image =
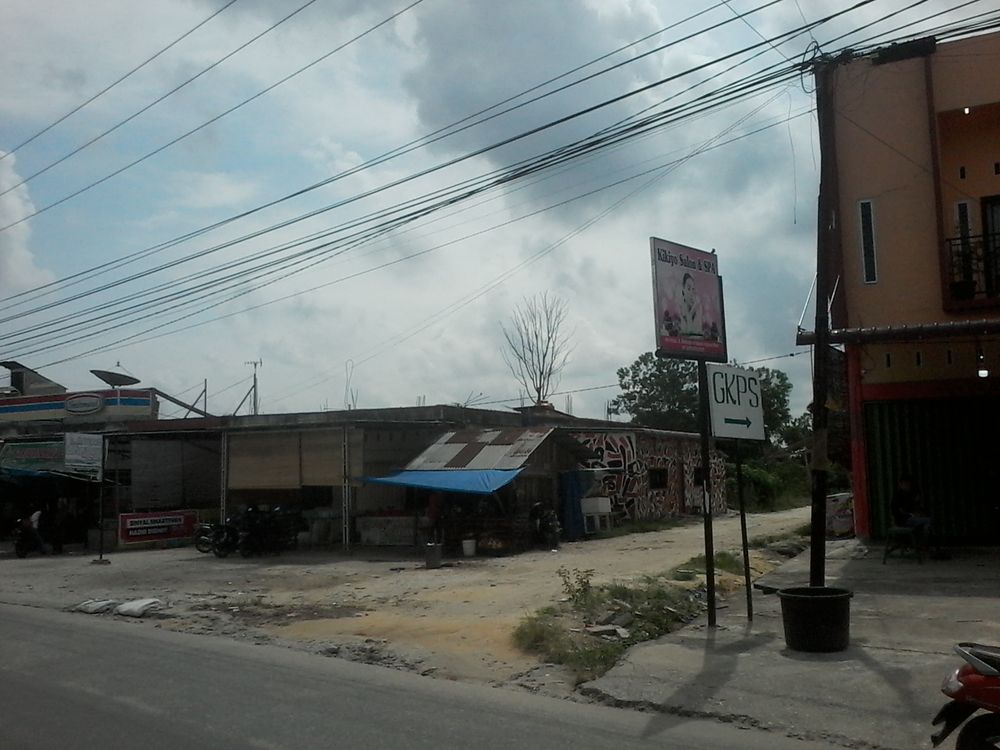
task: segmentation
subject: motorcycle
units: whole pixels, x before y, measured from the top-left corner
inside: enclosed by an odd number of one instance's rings
[[[213,530],[213,535],[211,539],[211,550],[214,555],[219,558],[224,558],[239,548],[241,532],[237,524],[233,519],[227,518],[225,523],[221,524],[216,524]]]
[[[213,547],[213,541],[219,528],[221,528],[222,524],[202,523],[197,527],[194,538],[194,543],[197,550],[202,553],[208,553],[212,551]]]
[[[301,523],[301,519],[298,513],[284,510],[279,507],[268,511],[248,510],[239,533],[239,550],[244,557],[266,554],[278,554],[283,551],[297,548],[297,536]]]
[[[30,519],[25,518],[16,520],[13,534],[14,548],[15,553],[18,558],[25,558],[31,551],[38,551],[45,555],[46,551],[44,546],[39,544],[38,536],[31,524]]]
[[[956,739],[956,750],[993,750],[1000,747],[1000,646],[991,646],[967,642],[956,644],[954,650],[966,663],[954,671],[943,683],[941,691],[951,699],[941,709],[933,721],[933,725],[944,725],[930,738],[934,747],[939,746],[950,734],[964,723]],[[989,712],[972,718],[966,723],[980,709]]]

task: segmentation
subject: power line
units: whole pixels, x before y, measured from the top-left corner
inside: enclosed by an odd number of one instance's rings
[[[564,152],[561,154],[557,154],[554,156],[550,152],[549,157],[549,162],[546,164],[542,163],[536,164],[528,169],[523,170],[518,174],[510,174],[505,177],[503,181],[508,181],[512,179],[518,178],[528,173],[532,170],[549,166],[553,163],[559,163],[556,160],[556,155],[560,158],[566,157],[569,152]],[[570,154],[571,158],[577,158],[582,153],[587,152],[586,149],[582,149],[576,153]],[[385,231],[384,229],[380,231]]]
[[[724,0],[726,7],[761,39],[768,42],[768,45],[776,52],[788,62],[792,60],[786,55],[776,46],[767,40],[750,22],[746,17],[746,13],[741,13],[732,7],[729,0]]]
[[[549,96],[640,59],[646,56],[713,30],[734,20],[730,19],[677,40],[588,76],[475,122],[456,129],[460,125],[477,116],[523,96],[604,59],[620,50],[628,48],[650,37],[645,37],[616,51],[600,57],[570,71],[531,88],[477,113],[466,117],[458,121],[368,161],[280,198],[194,231],[113,262],[108,263],[18,294],[0,301],[4,301],[36,292],[43,289],[69,281],[81,275],[99,271],[103,272],[124,263],[131,262],[133,258],[145,256],[173,246],[178,243],[221,227],[234,221],[245,218],[260,211],[347,177],[423,147],[510,112]],[[76,192],[0,228],[3,231],[23,222],[101,183],[170,146],[254,99],[314,64],[317,60],[240,104],[142,157],[134,162],[108,175]],[[658,33],[696,18],[704,12],[699,12],[665,28]],[[770,0],[762,6],[749,12],[755,12],[781,1]],[[413,6],[409,6],[381,23],[385,23]],[[718,8],[721,3],[707,10]]]
[[[122,127],[229,59],[316,2],[318,0],[307,0],[307,2],[229,53],[214,62],[127,117],[46,166],[36,171],[15,184],[0,192],[0,197],[7,194],[60,164]],[[2,231],[29,218],[31,216],[20,219],[16,223],[0,229]]]
[[[557,392],[548,395],[555,396],[568,395],[585,392],[620,387],[619,383],[605,385],[593,386]],[[510,398],[479,402],[477,406],[504,404],[512,402],[521,401],[522,397],[519,396]]]
[[[189,255],[182,259],[165,263],[151,270],[116,280],[90,290],[66,297],[57,302],[20,313],[18,317],[35,314],[55,306],[61,306],[90,295],[117,287],[159,271],[174,267],[178,264],[263,235],[280,228],[284,228],[398,186],[529,136],[631,96],[639,92],[631,92],[514,136],[389,183],[284,221],[266,228],[252,232],[241,237]],[[601,141],[596,141],[590,146],[586,139],[547,153],[535,159],[557,158],[566,159],[568,148],[585,149],[598,145]],[[624,128],[619,133],[604,136],[605,140],[632,132],[636,129],[662,120],[672,112],[659,115],[640,124]],[[668,81],[680,78],[693,71],[689,70],[645,87],[650,88]],[[25,302],[16,302],[0,307],[5,310],[20,306]],[[524,161],[523,168],[535,170],[539,167]],[[506,181],[523,176],[525,172],[506,177]],[[692,70],[699,70],[713,63],[705,63]],[[721,59],[727,59],[741,53],[736,52]],[[0,322],[8,322],[11,318],[7,317]]]
[[[0,161],[15,153],[66,120],[73,115],[81,110],[172,48],[213,19],[234,4],[238,0],[231,0],[190,29],[161,49],[96,93],[60,117],[8,151],[0,154]]]
[[[375,270],[379,270],[407,260],[417,258],[439,249],[456,244],[527,218],[538,215],[554,208],[561,207],[581,198],[589,196],[606,189],[654,172],[682,163],[685,159],[675,161],[639,173],[585,193],[577,195],[569,199],[530,212],[485,229],[477,231],[454,240],[420,251],[401,257],[389,262],[351,274],[347,276],[303,290],[294,293],[281,298],[250,307],[240,312],[244,312],[262,307],[286,299],[348,280],[367,274]],[[66,333],[66,342],[74,342],[111,330],[121,329],[123,323],[117,319],[118,312],[108,312],[99,317],[112,319],[116,321],[96,334],[81,335],[77,333],[67,332],[65,326],[59,330],[59,334]],[[201,304],[204,298],[192,299],[179,304],[175,304],[169,309],[174,312],[177,308],[200,303],[199,309],[195,314],[240,297],[261,286],[247,288],[237,292],[232,296],[208,306]],[[25,356],[29,354],[35,354],[56,347],[49,345],[36,350],[24,352],[19,352],[16,356]],[[746,137],[767,128],[762,128],[745,135],[740,138]],[[191,315],[185,315],[173,321],[174,322],[191,317]],[[107,349],[102,347],[97,350],[89,350],[87,354]],[[163,326],[157,326],[142,333],[147,333],[151,330],[155,330]],[[49,363],[49,365],[61,363],[68,360],[59,360],[59,362]],[[231,314],[222,316],[216,320],[233,316]],[[114,343],[135,338],[135,335]],[[226,289],[222,289],[210,293],[215,294]],[[68,359],[74,359],[81,355],[77,355]],[[80,326],[69,326],[74,329]],[[152,317],[147,314],[144,318]],[[15,356],[14,354],[9,354],[6,356]],[[303,270],[309,266],[298,269]],[[188,330],[189,327],[181,330]]]
[[[650,187],[675,169],[701,153],[707,151],[713,143],[761,110],[769,102],[765,102],[756,110],[744,116],[683,158],[654,170],[654,176],[642,185],[628,193],[573,230],[521,262],[503,272],[471,293],[431,315],[408,332],[395,335],[368,351],[372,352],[355,362],[356,366],[364,364],[390,348],[397,346],[412,338],[452,314],[474,302],[504,282],[513,275],[527,266],[536,262],[567,242],[585,231],[618,208],[631,198]],[[327,381],[335,376],[325,376],[312,383],[277,399],[279,401],[310,389]]]
[[[283,228],[334,209],[357,201],[428,175],[471,158],[487,153],[501,147],[590,113],[684,76],[703,69],[712,65],[732,58],[761,46],[756,44],[749,47],[730,54],[716,60],[708,62],[627,93],[605,101],[495,143],[410,175],[332,204],[246,235],[238,240],[225,243],[206,252],[213,252],[222,247],[232,246],[236,242],[254,238],[279,228]],[[145,272],[136,276],[118,280],[84,293],[65,298],[54,305],[61,305],[91,294],[121,285],[152,272]],[[177,261],[162,265],[157,270],[173,267]],[[0,309],[9,309],[23,303],[16,302]],[[200,257],[204,252],[199,252],[187,258]],[[874,0],[863,0],[858,5],[868,4]],[[779,36],[786,36],[792,33],[799,33],[798,29]],[[243,216],[249,215],[260,208],[247,212]],[[27,314],[31,314],[45,308],[39,308]],[[579,148],[579,143],[569,146]],[[105,264],[105,269],[113,264]],[[24,292],[14,297],[24,296]],[[825,22],[828,18],[815,23]],[[161,249],[162,245],[154,249]],[[15,299],[9,296],[8,300]]]
[[[42,367],[49,367],[102,351],[108,351],[128,343],[142,343],[196,328],[203,325],[232,317],[282,301],[353,279],[424,255],[447,246],[467,240],[526,217],[522,216],[452,241],[387,262],[355,273],[246,308],[208,320],[189,325],[182,328],[149,336],[147,334],[192,317],[206,310],[233,300],[246,294],[249,290],[237,294],[229,298],[208,306],[202,306],[196,311],[100,347],[47,363]],[[532,212],[525,216],[532,216],[555,207],[551,206],[546,209]],[[570,201],[563,201],[556,206],[564,205]],[[633,179],[654,169],[628,179]],[[325,377],[321,382],[330,379]]]
[[[787,358],[808,354],[808,352],[791,352],[789,353],[780,355],[776,355],[758,359],[734,363],[738,366],[745,366],[750,365]]]

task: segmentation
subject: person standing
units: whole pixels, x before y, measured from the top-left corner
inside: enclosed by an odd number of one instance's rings
[[[434,491],[430,495],[426,510],[426,516],[428,520],[428,529],[431,535],[431,542],[436,543],[443,543],[442,530],[442,522],[444,507],[444,498],[441,492]]]
[[[42,554],[47,554],[47,550],[39,529],[42,517],[42,510],[40,506],[36,506],[36,508],[29,517],[31,533],[34,539],[34,543]]]

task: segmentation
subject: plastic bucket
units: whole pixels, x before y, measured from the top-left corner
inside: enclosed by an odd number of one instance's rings
[[[427,568],[439,568],[442,564],[442,551],[443,545],[439,543],[435,543],[431,542],[426,544],[426,559],[425,563]]]
[[[477,544],[475,539],[462,539],[462,546],[464,557],[475,557],[476,554]]]
[[[850,600],[854,593],[846,589],[827,587],[797,587],[781,589],[777,593],[780,600],[786,645],[790,650],[808,652],[833,652],[846,650],[849,644]]]

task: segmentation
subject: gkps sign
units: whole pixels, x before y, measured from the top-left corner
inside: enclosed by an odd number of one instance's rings
[[[731,366],[708,364],[708,373],[712,434],[717,438],[733,438],[751,440],[765,440],[760,379],[754,371]]]

